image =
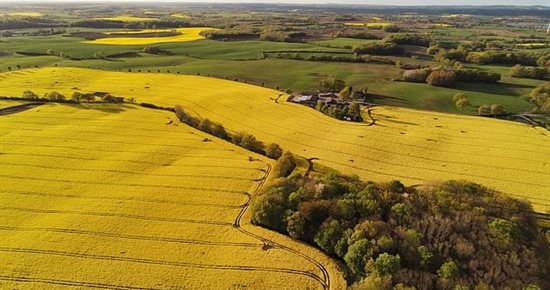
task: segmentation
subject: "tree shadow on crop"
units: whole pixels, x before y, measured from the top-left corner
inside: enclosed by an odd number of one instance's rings
[[[408,100],[397,97],[385,96],[386,95],[368,93],[367,102],[371,102],[380,105],[401,106],[409,106],[411,105],[409,101]]]

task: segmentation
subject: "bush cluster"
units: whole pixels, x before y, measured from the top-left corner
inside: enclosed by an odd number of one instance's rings
[[[357,54],[362,54],[383,55],[398,55],[403,54],[404,50],[401,47],[394,43],[388,42],[373,42],[369,43],[363,43],[356,45],[352,48],[352,51]]]
[[[546,113],[546,114],[550,113],[550,83],[545,83],[532,90],[529,96],[531,102],[537,106],[536,111],[542,113]]]
[[[451,87],[455,81],[460,82],[470,82],[493,83],[500,81],[501,75],[497,73],[486,72],[475,69],[440,69],[422,68],[424,69],[406,70],[402,71],[397,80],[411,82],[417,82],[421,83],[425,82],[431,85]]]
[[[518,64],[511,68],[511,74],[513,77],[524,78],[536,79],[545,80],[550,80],[550,67],[523,66]]]
[[[397,34],[389,35],[384,38],[384,41],[404,45],[412,45],[428,47],[430,44],[430,39],[427,37],[422,35],[410,33],[400,33],[402,34]]]

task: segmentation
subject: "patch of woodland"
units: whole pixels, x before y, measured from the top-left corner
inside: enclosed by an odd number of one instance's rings
[[[349,283],[360,289],[547,289],[550,285],[549,276],[550,260],[531,214],[531,206],[526,202],[514,199],[477,184],[465,181],[447,181],[417,188],[405,187],[399,180],[384,183],[364,182],[353,176],[346,176],[333,173],[310,177],[291,172],[295,162],[290,154],[278,160],[276,178],[265,187],[253,204],[252,222],[287,235],[317,247],[338,261],[345,270]]]

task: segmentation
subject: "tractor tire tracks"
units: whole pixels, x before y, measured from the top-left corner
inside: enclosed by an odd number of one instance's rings
[[[283,245],[272,240],[262,237],[244,229],[241,225],[241,222],[243,217],[249,208],[252,202],[251,198],[248,203],[242,208],[235,220],[234,225],[239,231],[246,235],[256,239],[262,241],[266,247],[268,247],[283,250],[300,257],[308,261],[314,265],[319,269],[322,274],[322,278],[316,274],[310,273],[307,276],[311,277],[318,281],[325,290],[330,289],[330,276],[328,271],[322,263],[310,257],[305,254],[291,248]],[[268,167],[263,177],[254,190],[253,194],[257,194],[267,181],[272,169],[271,165],[265,162],[261,161],[263,163]]]

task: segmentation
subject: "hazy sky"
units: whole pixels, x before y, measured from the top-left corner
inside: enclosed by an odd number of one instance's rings
[[[209,0],[205,1],[197,0],[160,0],[157,2],[200,2],[223,3],[280,3],[303,4],[329,3],[340,4],[366,4],[389,5],[404,5],[408,6],[427,5],[539,5],[550,6],[550,0],[456,0],[452,1],[438,0],[410,0],[406,1],[400,0],[327,0],[252,0]],[[71,2],[75,1],[84,2],[147,2],[151,3],[156,1],[152,0],[72,0],[58,0]],[[35,0],[0,0],[0,2],[4,1],[9,2],[42,2]],[[54,2],[57,0],[47,0],[43,2]]]

